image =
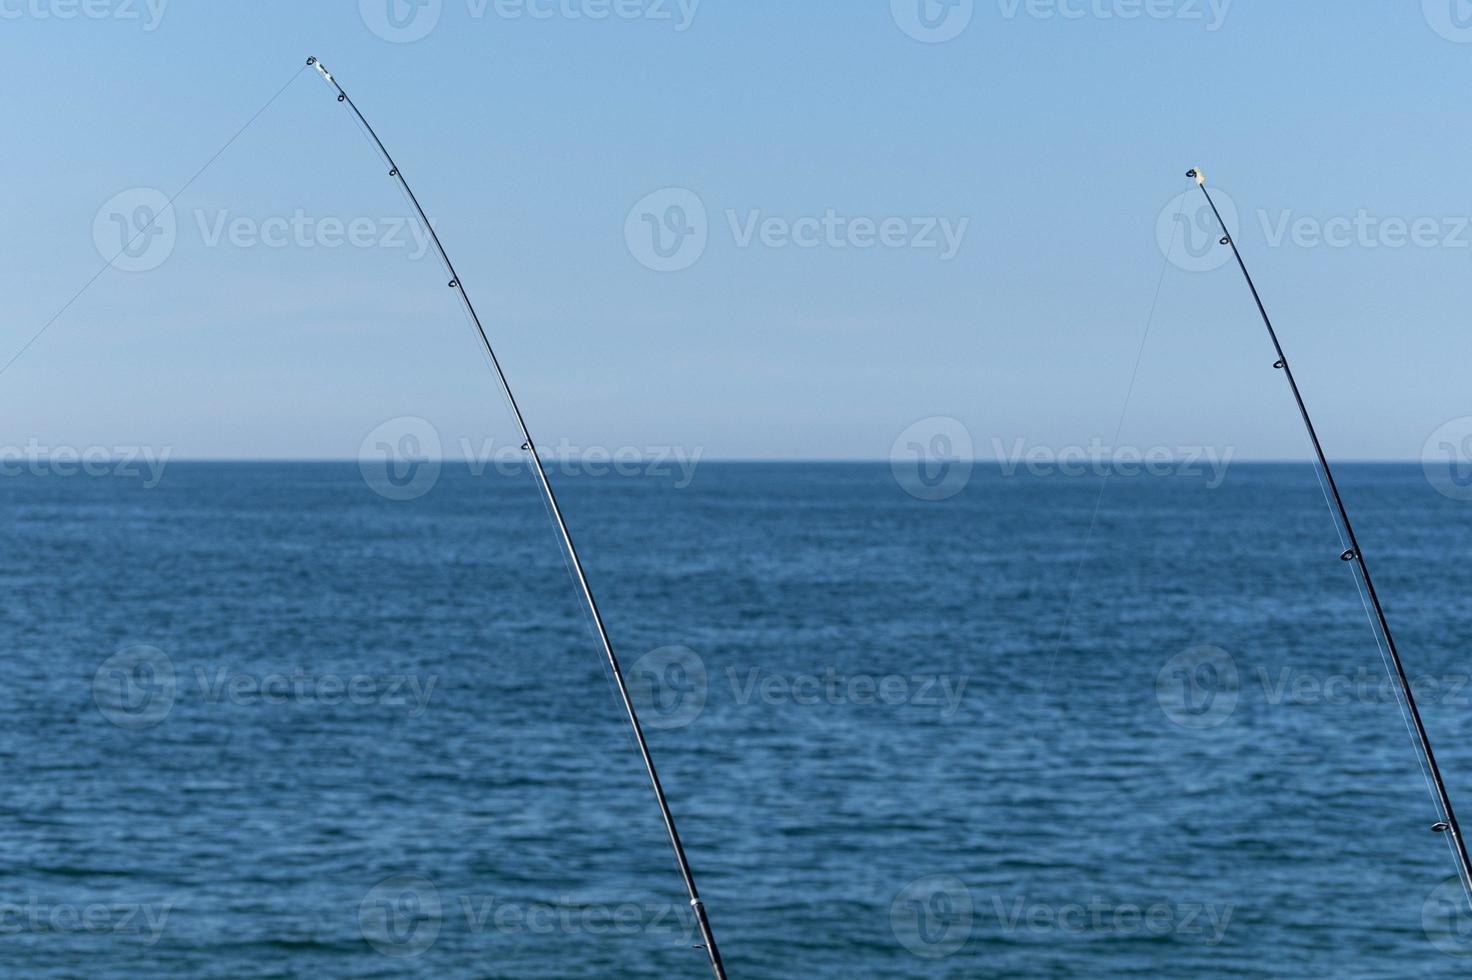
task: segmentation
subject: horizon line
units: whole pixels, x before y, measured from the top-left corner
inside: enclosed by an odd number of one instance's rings
[[[887,465],[897,462],[909,465],[914,461],[879,457],[698,457],[692,461],[687,455],[684,460],[698,464]],[[365,461],[359,456],[175,456],[171,455],[166,459],[170,465],[178,463],[326,464],[355,464]],[[601,456],[595,459],[543,455],[543,462],[570,463],[590,463],[594,465],[637,464],[667,460],[671,457],[644,456],[619,460]],[[1426,461],[1417,457],[1344,458],[1330,460],[1331,465],[1422,465]],[[1240,458],[1231,460],[1224,465],[1317,465],[1317,459],[1307,456],[1275,458]],[[456,456],[424,457],[416,461],[489,467],[508,463],[519,464],[520,459],[490,460],[474,460]],[[1028,468],[1028,462],[972,457],[941,461],[967,463],[977,466]],[[1079,461],[1069,461],[1068,465],[1144,465],[1144,461],[1132,459],[1118,460],[1101,457]],[[45,454],[26,457],[0,458],[0,462],[49,462],[54,458]],[[1159,461],[1162,465],[1190,462],[1182,457]],[[118,462],[128,460],[123,456],[107,456],[96,461]]]

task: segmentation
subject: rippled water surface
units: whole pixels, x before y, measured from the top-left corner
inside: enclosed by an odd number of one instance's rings
[[[1234,466],[1220,488],[1204,477],[1111,478],[1085,555],[1100,480],[977,472],[959,497],[928,503],[903,493],[886,465],[701,465],[687,488],[676,477],[559,476],[557,484],[633,686],[732,977],[1458,976],[1471,949],[1443,884],[1454,872],[1401,718],[1310,468]],[[394,502],[372,492],[354,464],[174,464],[154,489],[132,478],[4,478],[4,793],[0,814],[0,955],[6,975],[33,977],[705,977],[671,854],[617,700],[529,480],[447,469],[426,496]],[[1437,494],[1417,467],[1346,467],[1343,481],[1453,790],[1472,813],[1472,661],[1464,638],[1472,609],[1472,506]]]

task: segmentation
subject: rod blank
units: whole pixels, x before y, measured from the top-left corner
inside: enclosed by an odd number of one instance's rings
[[[671,810],[604,622],[555,494],[548,479],[529,429],[490,341],[487,332],[470,300],[462,282],[429,219],[403,175],[402,171],[352,99],[320,61],[314,57],[307,60],[336,91],[339,102],[346,103],[389,166],[389,175],[397,180],[450,275],[449,287],[456,291],[492,365],[508,405],[524,438],[523,449],[528,455],[537,481],[603,648],[632,728],[665,825],[716,980],[726,980],[726,974],[719,951]]]
[[[1405,701],[1419,747],[1427,763],[1436,799],[1445,818],[1433,826],[1433,831],[1450,835],[1464,887],[1472,891],[1472,862],[1445,782],[1435,757],[1430,738],[1420,713],[1411,683],[1396,645],[1347,508],[1293,372],[1260,294],[1246,266],[1240,250],[1207,188],[1204,174],[1197,168],[1186,175],[1197,182],[1223,232],[1221,244],[1231,248],[1266,328],[1278,358],[1273,367],[1284,373],[1327,483],[1327,494],[1348,538],[1349,548],[1339,557],[1346,563],[1354,562],[1364,584],[1364,591],[1375,624],[1384,636],[1393,671]]]

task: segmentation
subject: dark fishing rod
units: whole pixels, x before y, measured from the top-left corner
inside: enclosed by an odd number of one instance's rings
[[[1220,244],[1231,248],[1270,337],[1278,358],[1273,367],[1284,372],[1326,481],[1326,494],[1344,529],[1349,547],[1340,557],[1345,563],[1355,563],[1363,583],[1363,594],[1372,615],[1372,622],[1384,636],[1389,659],[1403,696],[1419,747],[1428,767],[1430,780],[1443,820],[1433,826],[1433,831],[1450,835],[1464,885],[1472,896],[1472,862],[1446,785],[1439,767],[1408,676],[1398,650],[1347,509],[1301,392],[1276,331],[1235,240],[1206,186],[1206,177],[1198,168],[1186,174],[1197,182],[1222,230]]]
[[[464,286],[428,217],[393,158],[359,109],[330,72],[314,56],[307,61],[336,91],[338,100],[348,106],[389,167],[389,176],[395,178],[411,204],[450,276],[448,286],[456,291],[487,355],[524,440],[522,447],[531,461],[534,474],[558,533],[609,664],[632,728],[690,899],[690,903],[716,978],[725,980],[726,973],[670,807],[605,625],[556,497],[548,479],[536,446],[485,328],[470,300]]]

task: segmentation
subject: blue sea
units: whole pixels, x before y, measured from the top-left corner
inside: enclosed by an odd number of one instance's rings
[[[1411,742],[1310,467],[1233,464],[1220,484],[1205,474],[1073,476],[977,468],[956,496],[928,501],[905,491],[887,464],[700,464],[694,475],[552,473],[637,702],[732,978],[1454,977],[1472,964],[1472,916],[1457,905],[1453,866]],[[674,860],[609,674],[534,487],[526,475],[447,467],[413,499],[389,499],[353,463],[172,463],[155,486],[143,476],[33,473],[2,478],[5,683],[0,689],[0,973],[26,978],[660,978],[709,976]],[[1343,466],[1343,485],[1454,796],[1472,814],[1472,504],[1436,491],[1419,466]]]

